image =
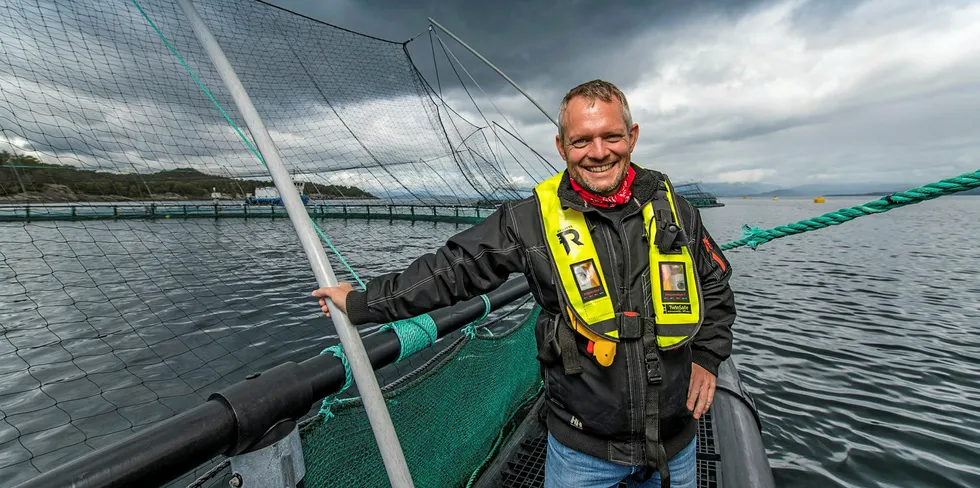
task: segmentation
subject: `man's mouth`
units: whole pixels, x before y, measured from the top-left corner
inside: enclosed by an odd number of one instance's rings
[[[606,165],[594,167],[589,167],[585,168],[587,172],[595,173],[599,173],[604,172],[612,168],[615,164],[616,163],[611,163]]]

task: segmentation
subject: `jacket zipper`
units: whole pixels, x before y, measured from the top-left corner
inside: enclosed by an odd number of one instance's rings
[[[637,382],[642,375],[634,374],[634,369],[643,363],[642,345],[644,340],[642,338],[638,341],[631,342],[626,355],[632,360],[627,364],[627,376],[630,393],[630,408],[631,424],[630,429],[632,434],[636,435],[644,433],[638,426],[645,426],[645,408],[637,408],[644,404],[645,392],[642,385]],[[633,311],[630,277],[631,259],[631,252],[629,240],[625,224],[626,219],[635,217],[631,210],[627,215],[622,216],[619,222],[621,239],[624,250],[624,258],[623,277],[626,294],[626,309]],[[631,450],[630,457],[637,461],[636,454]],[[635,199],[630,201],[635,205]]]

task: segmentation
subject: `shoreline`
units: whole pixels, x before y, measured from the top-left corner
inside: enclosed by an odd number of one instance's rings
[[[46,191],[48,192],[35,192],[19,193],[12,195],[0,195],[0,204],[76,204],[99,203],[110,203],[114,202],[127,203],[156,202],[211,202],[215,200],[208,198],[193,198],[174,193],[156,194],[142,198],[125,197],[118,195],[96,195]],[[370,201],[379,199],[375,197],[370,198],[364,197],[340,197],[335,200],[361,200]],[[235,202],[245,204],[244,198],[234,199],[218,199],[219,202]],[[311,201],[332,201],[329,199],[315,199],[308,195]]]

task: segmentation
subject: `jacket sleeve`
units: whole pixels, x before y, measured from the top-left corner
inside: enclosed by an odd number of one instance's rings
[[[736,318],[736,306],[734,293],[729,283],[732,272],[731,265],[707,230],[703,225],[698,209],[692,206],[695,225],[689,228],[696,228],[695,241],[692,245],[701,280],[704,308],[704,318],[702,326],[692,342],[693,362],[701,366],[716,376],[721,363],[731,355],[733,336],[731,328]]]
[[[354,325],[369,323],[384,323],[414,317],[489,292],[503,284],[512,273],[522,272],[525,266],[523,249],[513,225],[512,212],[509,205],[503,205],[484,220],[455,235],[436,251],[419,257],[401,271],[385,274],[369,281],[364,291],[354,290],[347,297],[347,315]]]

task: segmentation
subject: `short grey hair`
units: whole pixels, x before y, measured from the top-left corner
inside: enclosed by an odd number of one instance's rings
[[[597,98],[608,103],[613,103],[614,97],[618,99],[621,105],[623,119],[628,133],[633,124],[631,113],[628,103],[625,96],[621,90],[612,83],[602,80],[597,79],[583,83],[571,89],[564,97],[559,107],[558,120],[558,124],[559,136],[564,144],[565,138],[565,116],[568,104],[574,97],[583,97],[593,103]]]

